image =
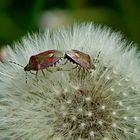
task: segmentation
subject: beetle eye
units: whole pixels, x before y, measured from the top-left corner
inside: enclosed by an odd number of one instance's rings
[[[75,56],[79,58],[81,56],[77,53],[75,53]]]

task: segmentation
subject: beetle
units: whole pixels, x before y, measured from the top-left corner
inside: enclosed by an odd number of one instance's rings
[[[90,56],[87,54],[83,52],[76,50],[72,49],[72,50],[66,52],[64,58],[65,59],[69,60],[69,61],[74,63],[78,65],[87,70],[94,69],[95,69],[95,67]]]
[[[38,54],[34,55],[31,56],[29,60],[29,62],[24,68],[24,70],[26,73],[27,76],[27,71],[36,71],[36,79],[37,77],[38,71],[41,70],[42,70],[43,75],[44,74],[43,69],[46,69],[54,65],[61,60],[64,56],[62,52],[57,50],[47,50],[49,51],[42,52]],[[24,66],[21,66],[21,65],[11,61],[9,61],[22,67]],[[27,84],[27,79],[26,82]]]

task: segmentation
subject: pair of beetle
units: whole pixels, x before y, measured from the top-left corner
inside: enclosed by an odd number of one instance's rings
[[[36,71],[49,68],[49,67],[54,65],[56,63],[60,61],[58,60],[64,59],[62,58],[69,60],[69,61],[81,66],[83,68],[87,70],[91,69],[95,69],[95,67],[89,55],[80,51],[76,50],[67,51],[64,55],[61,51],[55,50],[49,50],[44,52],[43,52],[36,55],[31,56],[29,60],[29,62],[24,68],[25,71],[29,71],[33,70]]]
[[[24,68],[24,71],[36,71],[36,76],[37,78],[37,74],[39,70],[47,69],[48,68],[52,66],[56,63],[60,61],[58,60],[64,59],[69,60],[69,61],[74,63],[78,65],[87,70],[94,69],[95,69],[95,67],[92,61],[90,56],[87,54],[77,50],[72,50],[68,51],[64,54],[63,52],[56,50],[49,50],[32,56],[30,57],[29,62]],[[11,62],[20,66],[22,66],[14,62]]]

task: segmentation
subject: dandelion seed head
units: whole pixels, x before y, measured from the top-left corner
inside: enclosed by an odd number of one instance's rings
[[[82,140],[124,140],[133,139],[138,140],[140,132],[140,105],[140,83],[140,74],[139,53],[136,53],[135,44],[129,44],[123,39],[119,33],[114,33],[106,27],[102,27],[92,24],[84,24],[80,25],[75,25],[71,28],[63,28],[51,33],[47,31],[43,34],[34,34],[33,36],[29,35],[22,40],[21,43],[15,43],[14,50],[8,47],[8,56],[5,63],[0,64],[0,115],[0,139],[9,139],[52,140],[73,140],[71,139]],[[52,49],[62,51],[65,55],[65,52],[74,49],[89,54],[96,68],[93,70],[86,71],[76,64],[62,60],[54,66],[47,68],[49,70],[43,69],[45,76],[42,74],[41,70],[38,71],[37,80],[35,76],[35,72],[37,71],[27,72],[27,84],[26,81],[26,74],[23,68],[8,62],[11,61],[26,66],[31,56]]]

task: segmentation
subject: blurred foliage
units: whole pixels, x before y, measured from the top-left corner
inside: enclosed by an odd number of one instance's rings
[[[13,40],[17,40],[19,39],[28,32],[33,32],[40,29],[40,23],[39,25],[41,15],[45,12],[48,11],[53,11],[57,9],[61,10],[69,14],[67,15],[69,19],[69,21],[68,19],[69,24],[76,21],[82,22],[83,21],[93,21],[96,23],[100,23],[105,24],[112,27],[114,30],[121,31],[124,35],[125,33],[126,37],[140,44],[140,27],[139,29],[140,23],[140,0],[86,0],[0,0],[0,46],[2,46],[13,42]],[[61,16],[56,18],[61,20]],[[57,22],[57,20],[53,21]],[[52,21],[51,24],[53,24]]]

